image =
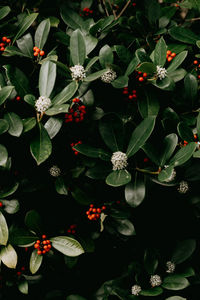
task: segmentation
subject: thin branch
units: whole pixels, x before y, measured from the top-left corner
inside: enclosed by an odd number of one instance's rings
[[[109,16],[109,13],[107,9],[105,0],[102,0],[105,11],[107,16]]]
[[[119,14],[116,18],[116,20],[119,19],[124,12],[127,8],[131,2],[131,0],[129,0],[125,5]]]
[[[150,174],[157,175],[161,172],[161,168],[159,167],[158,171],[150,171],[145,169],[141,169],[137,167],[136,166],[136,170],[142,172],[142,173],[146,173]]]
[[[200,19],[200,17],[196,17],[198,18],[185,19],[185,21],[190,22],[199,21]]]
[[[108,0],[108,2],[113,13],[115,19],[115,21],[117,17],[114,9],[113,8],[111,3],[110,0]]]

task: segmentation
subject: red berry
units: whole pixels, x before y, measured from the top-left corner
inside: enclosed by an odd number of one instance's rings
[[[147,73],[143,73],[143,77],[147,77]]]
[[[7,41],[7,37],[3,36],[5,37],[2,37],[2,41]]]
[[[167,55],[171,55],[172,52],[169,50],[167,51]]]
[[[3,204],[0,200],[0,207],[3,207]]]
[[[171,56],[171,57],[175,57],[176,55],[176,53],[172,53]]]
[[[18,101],[22,98],[19,96],[17,96],[16,99]]]
[[[142,82],[144,81],[144,78],[143,77],[139,77],[139,81]]]
[[[44,235],[46,234],[42,235],[42,239],[46,239],[46,235]]]
[[[195,60],[194,59],[193,64],[197,65],[195,64],[198,64],[198,62],[199,61]]]
[[[34,54],[34,56],[38,56],[38,52],[34,52],[33,56]]]
[[[46,53],[42,50],[41,52],[40,50],[40,56],[44,56],[45,54]]]
[[[9,43],[12,41],[9,39],[7,39],[6,42]]]

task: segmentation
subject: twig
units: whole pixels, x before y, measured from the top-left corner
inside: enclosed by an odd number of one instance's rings
[[[109,16],[109,13],[107,9],[105,0],[102,0],[105,11],[107,16]]]
[[[117,17],[114,9],[113,8],[111,3],[110,0],[108,0],[108,2],[113,13],[115,19],[115,21]]]
[[[200,17],[198,17],[196,18],[187,19],[184,21],[190,22],[199,21],[200,19]]]
[[[137,167],[136,166],[136,170],[141,172],[150,174],[157,175],[161,172],[161,168],[159,167],[158,171],[150,171],[145,169],[141,169]]]
[[[116,18],[116,20],[119,19],[124,12],[127,8],[131,2],[131,0],[129,0],[125,5],[119,14]]]

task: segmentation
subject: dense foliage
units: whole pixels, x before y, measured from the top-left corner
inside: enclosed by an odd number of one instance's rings
[[[25,299],[106,300],[119,299],[124,300],[152,298],[168,300],[199,299],[200,279],[200,240],[199,236],[200,198],[198,189],[200,181],[200,100],[199,96],[200,74],[200,35],[199,30],[200,0],[185,0],[177,2],[173,0],[99,0],[47,1],[1,0],[0,17],[0,180],[0,249],[1,270],[0,279],[0,299]]]

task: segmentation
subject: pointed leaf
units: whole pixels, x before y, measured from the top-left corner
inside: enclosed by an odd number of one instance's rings
[[[131,180],[131,174],[126,170],[116,170],[118,171],[114,171],[107,176],[106,179],[106,183],[111,186],[116,187],[128,184]]]
[[[2,213],[0,211],[0,245],[6,245],[8,240],[8,229],[6,220]]]
[[[74,31],[73,32],[70,39],[70,52],[72,61],[74,65],[83,65],[86,57],[86,47],[85,42],[83,36],[83,35],[79,29],[78,29]]]
[[[2,248],[1,247],[0,254],[0,258],[5,265],[9,268],[11,268],[15,269],[17,264],[17,254],[15,250],[12,246],[13,245],[8,244],[8,245]]]
[[[172,166],[179,166],[183,164],[191,158],[196,148],[196,146],[195,142],[191,142],[179,150],[172,158],[169,162],[169,165]]]
[[[48,97],[50,96],[55,84],[56,76],[56,64],[50,61],[45,61],[42,65],[40,70],[39,79],[39,88],[40,96],[44,96]]]
[[[1,106],[10,95],[14,88],[13,86],[5,86],[7,87],[3,87],[0,91],[0,104]]]
[[[30,33],[29,33],[25,35],[21,38],[16,41],[18,47],[21,51],[22,53],[31,58],[33,57],[33,41],[32,37]]]
[[[76,92],[78,88],[78,85],[76,81],[73,81],[68,85],[58,94],[52,99],[52,103],[55,105],[60,105],[65,103],[73,97]]]
[[[73,150],[74,149],[82,154],[86,155],[86,156],[95,158],[99,158],[103,160],[110,161],[111,155],[110,153],[100,148],[96,148],[88,145],[83,144],[79,144],[75,146],[73,146]]]
[[[176,134],[173,133],[168,135],[164,138],[163,144],[161,150],[160,161],[160,165],[162,168],[169,159],[173,153],[178,143],[178,138]]]
[[[43,256],[42,255],[38,255],[37,250],[36,248],[34,251],[33,249],[33,251],[30,258],[30,263],[29,268],[30,266],[30,271],[33,275],[34,274],[37,272],[41,265],[43,260]]]
[[[166,59],[166,57],[167,47],[165,41],[162,36],[157,43],[155,48],[154,55],[154,63],[159,66],[163,67],[165,63]]]
[[[9,14],[11,10],[9,6],[3,6],[0,10],[0,20],[7,16]]]
[[[57,134],[60,130],[62,126],[63,120],[55,117],[51,117],[45,124],[44,127],[47,131],[50,138],[51,139],[53,139]]]
[[[0,134],[2,134],[8,131],[9,127],[9,126],[8,122],[4,119],[0,119]]]
[[[23,279],[18,283],[18,288],[21,293],[27,295],[28,293],[28,284],[27,280]]]
[[[53,247],[65,255],[72,257],[75,257],[80,255],[84,253],[84,250],[81,245],[78,241],[72,238],[64,236],[56,236],[58,237],[51,238],[52,246]]]
[[[29,15],[24,19],[23,18],[20,24],[19,24],[17,33],[13,39],[13,45],[14,43],[14,42],[22,36],[26,30],[30,27],[37,17],[38,15],[38,13],[33,13]]]
[[[125,199],[126,201],[130,206],[135,208],[141,204],[145,197],[145,187],[144,178],[142,178],[137,172],[135,176],[134,182],[130,182],[130,183],[126,185],[125,190]]]
[[[185,59],[187,57],[188,51],[183,51],[177,55],[172,61],[167,69],[167,72],[171,72],[176,70],[182,63]]]
[[[8,157],[8,153],[6,147],[0,144],[0,166],[4,166],[6,164]]]
[[[35,46],[39,48],[41,50],[42,50],[47,40],[49,34],[50,28],[50,21],[51,20],[47,19],[41,22],[37,28],[36,32],[35,33]]]
[[[18,115],[13,112],[8,112],[4,115],[4,119],[8,122],[9,126],[8,133],[13,136],[18,137],[20,136],[23,130],[23,125],[22,121]]]

